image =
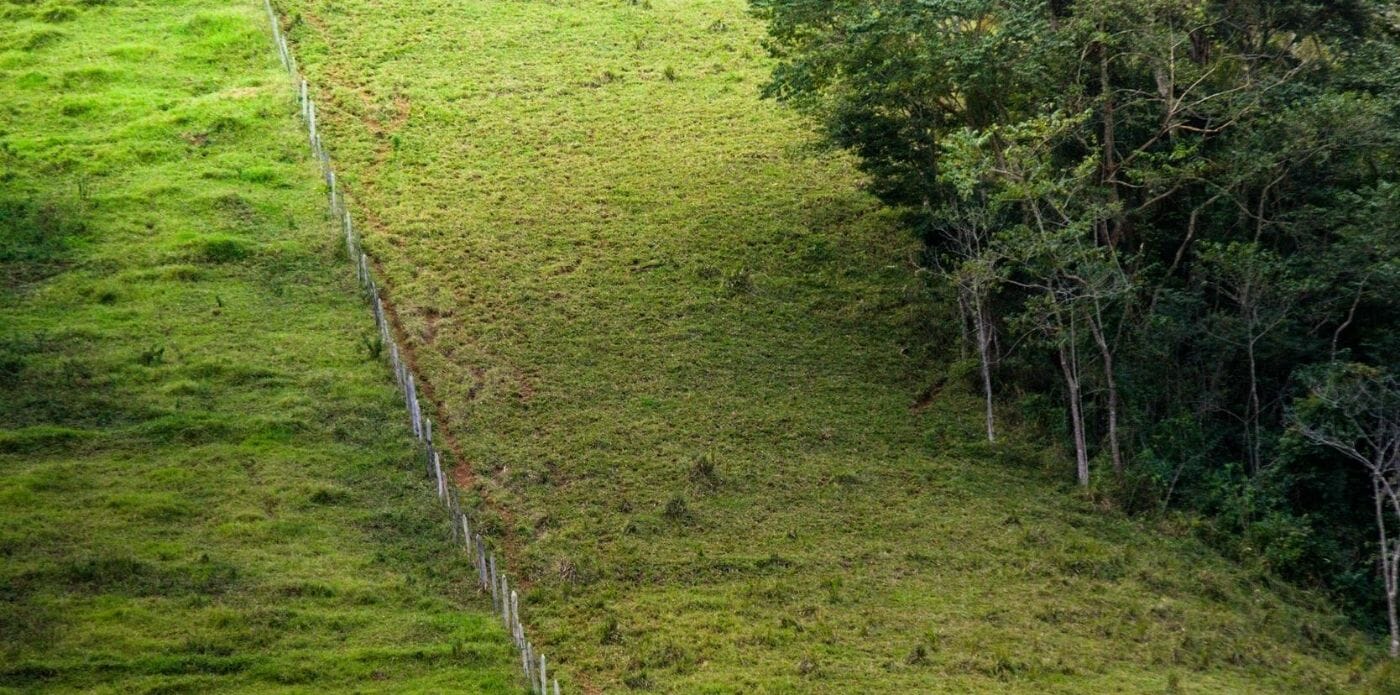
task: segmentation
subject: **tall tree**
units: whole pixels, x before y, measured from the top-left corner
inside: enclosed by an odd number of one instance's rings
[[[1309,441],[1332,450],[1350,462],[1361,466],[1369,476],[1377,539],[1377,549],[1386,600],[1390,657],[1400,657],[1400,619],[1397,615],[1397,596],[1400,591],[1400,472],[1400,380],[1381,369],[1359,364],[1333,364],[1313,371],[1305,379],[1308,389],[1306,396],[1295,405],[1293,416],[1294,429]]]

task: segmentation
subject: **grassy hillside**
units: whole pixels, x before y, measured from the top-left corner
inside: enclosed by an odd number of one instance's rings
[[[450,438],[457,471],[528,586],[529,622],[569,687],[582,691],[771,692],[1344,692],[1361,689],[1370,649],[1316,602],[1215,557],[1178,525],[1129,522],[1070,493],[1065,459],[1028,441],[993,450],[977,445],[976,400],[924,348],[951,333],[909,273],[910,242],[864,193],[848,158],[812,150],[802,123],[756,96],[767,70],[756,27],[739,0],[502,2],[498,0],[285,0],[286,24],[320,97],[327,141],[365,223],[365,243],[384,271],[404,334]]]
[[[449,547],[386,369],[362,342],[374,329],[323,213],[324,199],[268,36],[260,2],[168,1],[65,4],[0,3],[0,419],[0,692],[417,691],[519,692],[514,653],[468,581],[470,565]]]

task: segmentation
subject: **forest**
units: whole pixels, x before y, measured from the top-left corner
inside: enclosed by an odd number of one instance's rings
[[[755,11],[770,25],[769,50],[780,61],[765,94],[813,115],[830,145],[855,151],[877,197],[897,209],[925,247],[916,264],[940,299],[958,308],[960,347],[985,399],[985,438],[995,441],[1004,418],[1052,431],[1073,454],[1076,481],[1119,508],[1148,515],[1183,509],[1202,516],[1202,532],[1217,546],[1304,584],[1327,587],[1364,625],[1389,630],[1391,656],[1400,655],[1396,602],[1400,523],[1400,242],[1400,7],[1370,0],[1107,0],[1103,2],[988,0],[867,1],[754,0]]]

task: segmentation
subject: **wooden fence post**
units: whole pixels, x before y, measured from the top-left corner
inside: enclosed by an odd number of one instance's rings
[[[492,597],[493,608],[496,612],[500,613],[500,607],[498,597],[498,593],[499,589],[497,581],[496,559],[493,552],[489,557],[489,573],[490,589]]]

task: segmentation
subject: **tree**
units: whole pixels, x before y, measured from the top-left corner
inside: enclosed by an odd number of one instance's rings
[[[1231,317],[1234,328],[1216,332],[1216,338],[1243,351],[1246,357],[1247,373],[1247,388],[1246,413],[1240,418],[1244,423],[1246,448],[1251,472],[1258,473],[1261,466],[1261,421],[1262,407],[1259,384],[1259,344],[1287,319],[1299,294],[1292,287],[1281,259],[1252,242],[1235,242],[1227,244],[1211,244],[1202,250],[1201,263],[1205,271],[1207,285],[1235,310]]]
[[[958,290],[960,312],[973,329],[974,343],[977,351],[984,401],[984,416],[987,441],[996,442],[996,434],[992,370],[996,360],[996,318],[991,310],[992,296],[999,281],[996,255],[990,250],[990,235],[987,228],[969,219],[967,224],[956,227],[957,240],[950,244],[955,265],[943,271],[946,276],[952,279]]]
[[[994,128],[979,136],[968,128],[948,138],[944,159],[945,176],[956,183],[957,205],[974,191],[983,208],[1000,211],[1004,228],[987,254],[1015,268],[1006,270],[1005,282],[1031,292],[1016,320],[1054,353],[1063,378],[1076,460],[1076,477],[1081,485],[1089,485],[1089,456],[1083,392],[1084,384],[1081,348],[1091,346],[1099,352],[1109,395],[1109,433],[1114,469],[1121,472],[1122,460],[1117,441],[1117,392],[1112,349],[1106,336],[1105,309],[1122,297],[1127,288],[1113,251],[1096,243],[1095,236],[1116,208],[1100,200],[1093,183],[1096,160],[1088,156],[1076,167],[1062,168],[1054,155],[1055,149],[1084,119],[1084,115],[1069,117],[1057,113],[1011,126]],[[1094,340],[1086,344],[1084,328]]]
[[[1400,657],[1400,620],[1397,616],[1397,591],[1400,587],[1400,489],[1400,381],[1392,374],[1370,365],[1337,363],[1313,370],[1304,379],[1308,394],[1295,404],[1292,419],[1294,430],[1311,443],[1327,448],[1365,469],[1370,477],[1380,570],[1384,587],[1390,636],[1389,653],[1392,658]]]
[[[937,230],[940,238],[933,255],[937,270],[957,288],[960,314],[965,325],[971,325],[974,345],[978,356],[983,395],[986,436],[989,442],[996,442],[993,378],[991,374],[997,359],[996,341],[998,319],[992,308],[993,295],[1004,281],[1002,274],[1002,260],[993,245],[995,234],[1004,221],[1006,211],[986,184],[984,149],[987,145],[985,138],[979,140],[967,130],[951,136],[940,149],[939,158],[949,160],[939,171],[939,179],[949,193],[931,218],[930,227]]]

